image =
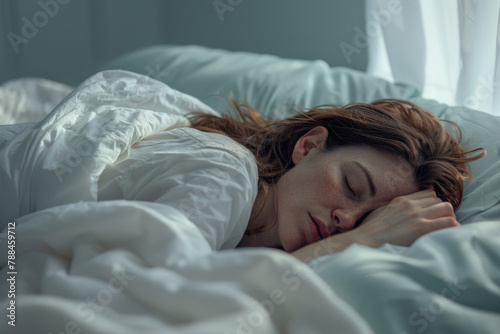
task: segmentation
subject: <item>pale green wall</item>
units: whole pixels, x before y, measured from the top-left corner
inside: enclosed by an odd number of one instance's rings
[[[274,54],[282,57],[308,59],[323,59],[333,66],[344,66],[365,71],[367,60],[367,49],[361,49],[347,58],[339,46],[342,42],[354,45],[355,27],[364,30],[364,0],[177,0],[0,0],[0,83],[12,78],[24,76],[35,76],[75,84],[96,71],[101,64],[123,53],[151,44],[196,44],[232,50]],[[22,37],[26,20],[33,24],[37,18],[40,26],[35,34],[19,44],[17,54],[8,38],[9,31]],[[228,10],[219,15],[214,4],[227,4]],[[55,1],[68,2],[56,8],[52,5]],[[44,14],[48,10],[43,8],[42,3],[55,13]]]

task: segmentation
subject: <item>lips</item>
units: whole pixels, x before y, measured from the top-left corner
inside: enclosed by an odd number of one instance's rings
[[[318,225],[312,217],[310,214],[310,220],[309,225],[310,233],[312,241],[313,242],[319,241],[321,239],[320,230]]]
[[[316,241],[328,237],[329,235],[326,225],[323,222],[309,214],[310,219],[311,217],[312,224],[310,224],[311,236],[312,236],[314,241]]]
[[[310,221],[309,226],[311,237],[313,241],[311,242],[315,242],[317,241],[325,238],[329,236],[329,234],[326,225],[320,220],[314,217],[309,213]]]

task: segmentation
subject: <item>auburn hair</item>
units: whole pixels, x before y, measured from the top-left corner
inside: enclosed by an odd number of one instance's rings
[[[342,145],[368,145],[374,148],[393,153],[408,162],[419,190],[432,189],[441,200],[450,202],[455,210],[459,209],[463,194],[463,181],[470,181],[474,178],[467,164],[485,156],[487,152],[482,148],[465,151],[460,143],[462,136],[459,126],[450,121],[445,121],[455,129],[455,137],[443,125],[440,120],[428,111],[408,101],[391,99],[379,100],[372,103],[354,103],[341,107],[333,105],[322,105],[312,108],[298,108],[299,113],[283,120],[266,120],[253,108],[247,103],[238,104],[232,96],[231,100],[236,116],[224,115],[220,117],[207,114],[195,113],[190,115],[191,126],[202,131],[213,132],[226,135],[248,148],[253,154],[257,163],[259,176],[258,191],[266,196],[270,186],[277,183],[281,176],[293,167],[292,154],[297,140],[314,127],[321,126],[325,127],[329,133],[324,149],[329,150]]]

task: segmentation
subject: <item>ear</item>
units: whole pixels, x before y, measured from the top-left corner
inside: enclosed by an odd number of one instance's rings
[[[328,137],[328,131],[325,127],[321,126],[317,126],[309,131],[301,137],[299,139],[296,143],[294,149],[292,153],[292,160],[295,165],[306,156],[309,154],[312,149],[317,148],[323,148],[325,142]]]

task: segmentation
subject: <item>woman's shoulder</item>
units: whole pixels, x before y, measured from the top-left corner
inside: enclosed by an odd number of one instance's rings
[[[175,208],[199,228],[214,249],[234,248],[241,238],[246,228],[257,193],[258,177],[257,165],[250,151],[230,138],[219,134],[202,132],[188,127],[176,127],[176,128],[160,131],[137,142],[129,149],[119,162],[105,170],[99,181],[99,199],[104,200],[123,199],[162,203]]]
[[[197,171],[220,170],[226,171],[235,181],[241,182],[241,177],[253,184],[257,184],[258,176],[257,164],[252,153],[245,147],[229,137],[221,134],[205,132],[189,127],[177,127],[172,129],[161,131],[145,138],[135,144],[124,157],[124,160],[120,161],[120,165],[134,165],[134,169],[144,165],[148,170],[157,169],[165,174],[178,173],[186,174]]]

